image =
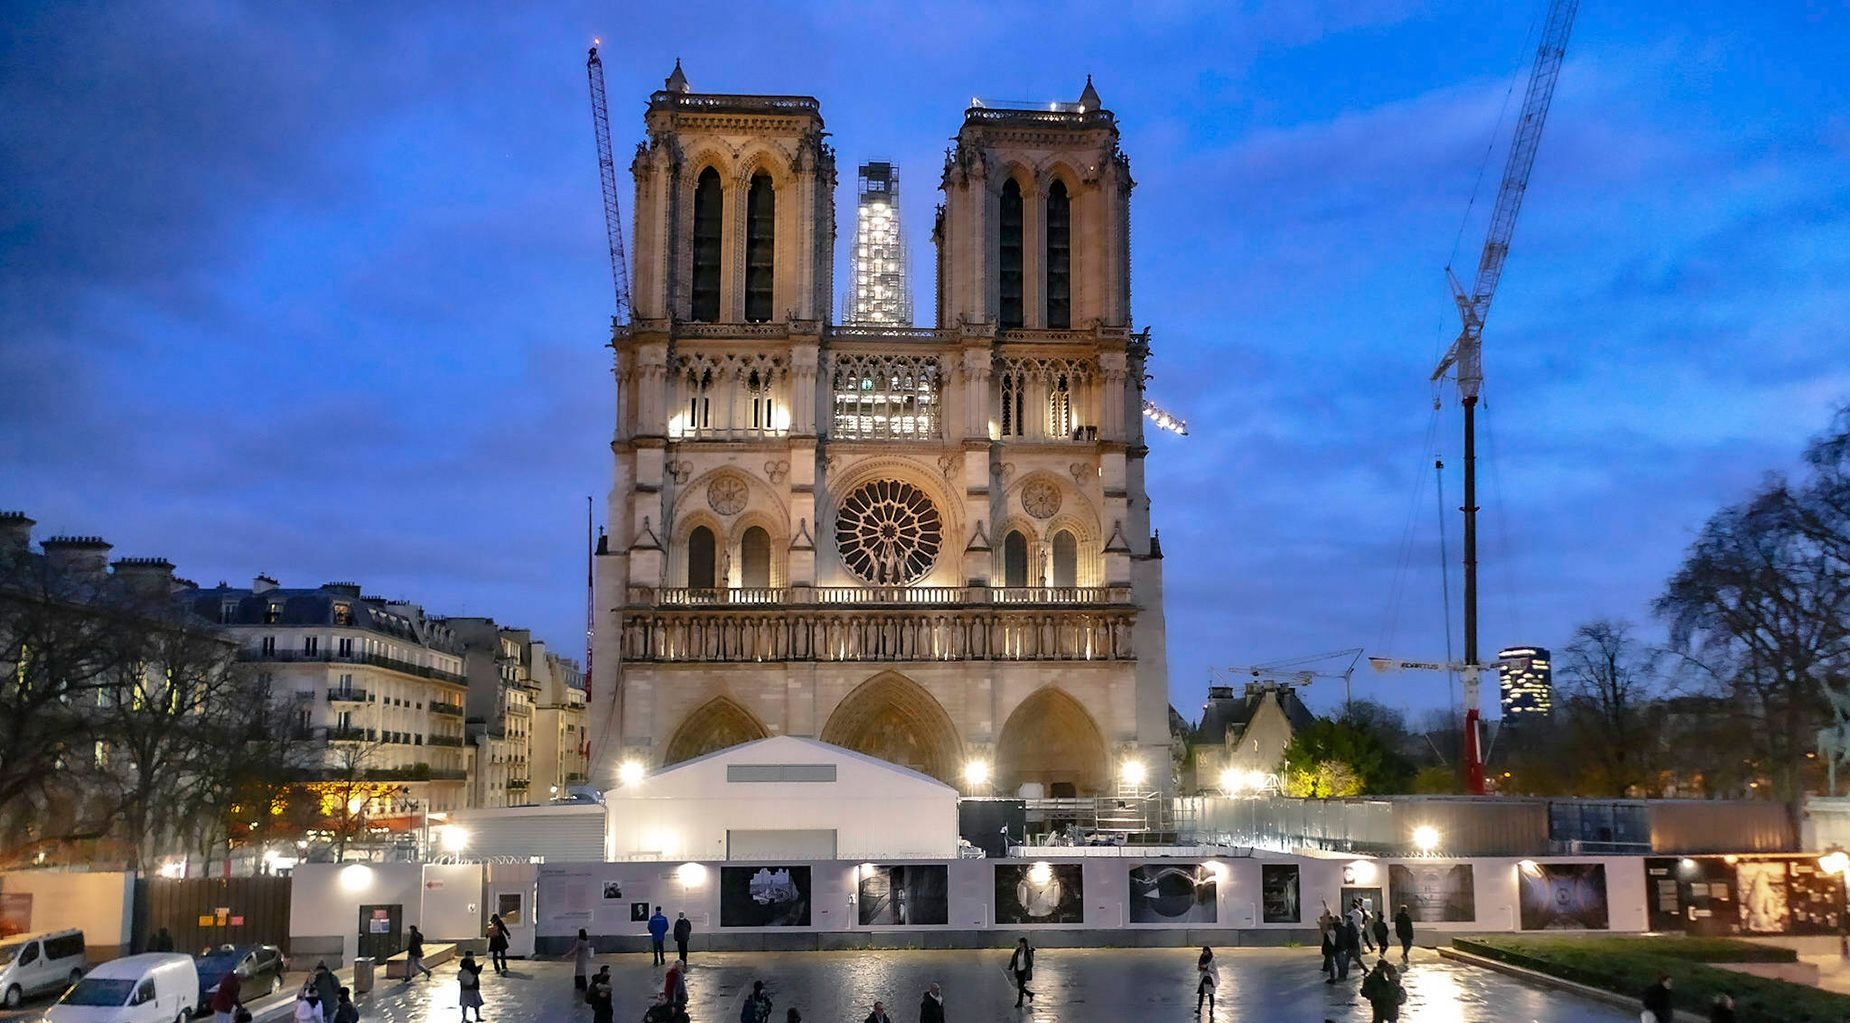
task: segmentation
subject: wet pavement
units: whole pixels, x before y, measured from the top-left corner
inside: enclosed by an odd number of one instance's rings
[[[944,986],[947,1023],[1002,1021],[1009,1023],[1158,1023],[1194,1020],[1197,949],[1053,949],[1037,951],[1032,1007],[1016,1010],[1012,985],[1004,972],[1008,951],[895,951],[695,954],[689,974],[690,1014],[695,1023],[731,1023],[739,1017],[741,998],[761,978],[774,999],[773,1023],[781,1023],[793,1005],[807,1023],[861,1023],[876,998],[884,1000],[894,1023],[914,1023],[925,986],[935,980]],[[1432,951],[1418,949],[1404,979],[1409,994],[1400,1019],[1417,1023],[1630,1023],[1638,1013],[1521,983],[1499,974],[1441,960]],[[1236,949],[1218,953],[1216,963],[1221,986],[1214,1019],[1222,1023],[1314,1023],[1373,1019],[1356,992],[1357,979],[1331,987],[1322,981],[1317,953],[1302,949]],[[484,1018],[490,1023],[589,1023],[590,1011],[573,990],[571,966],[558,961],[515,961],[509,978],[483,973]],[[385,982],[360,1001],[363,1020],[381,1023],[458,1023],[456,966],[447,963],[432,981]],[[645,955],[599,956],[598,963],[612,966],[617,1023],[638,1022],[661,984],[662,971]]]

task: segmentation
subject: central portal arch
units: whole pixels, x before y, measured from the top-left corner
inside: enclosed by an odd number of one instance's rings
[[[822,741],[905,766],[955,786],[963,747],[950,716],[933,696],[916,682],[897,672],[884,672],[858,685],[834,710],[819,736]]]
[[[769,731],[746,709],[728,697],[718,696],[697,708],[682,721],[665,748],[661,766],[672,765],[732,746],[769,737]]]
[[[1063,690],[1051,686],[1037,691],[1011,712],[1000,734],[996,772],[1000,793],[1013,796],[1024,783],[1041,783],[1046,797],[1091,796],[1106,794],[1110,766],[1106,742],[1092,717],[1077,700]]]

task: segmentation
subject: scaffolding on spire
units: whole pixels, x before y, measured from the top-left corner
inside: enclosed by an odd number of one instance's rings
[[[898,173],[890,162],[871,162],[858,167],[858,207],[856,232],[850,256],[850,280],[842,319],[845,325],[912,327],[913,315],[906,252],[898,205]]]

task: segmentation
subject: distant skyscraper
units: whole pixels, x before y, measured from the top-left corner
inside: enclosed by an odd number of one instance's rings
[[[1526,718],[1548,718],[1552,712],[1552,672],[1549,652],[1546,648],[1518,647],[1500,651],[1499,656],[1502,666],[1499,671],[1502,718],[1507,723],[1514,723]]]
[[[850,255],[850,285],[843,316],[844,325],[909,327],[913,325],[912,305],[907,272],[907,259],[898,206],[898,174],[892,163],[872,162],[861,165],[858,174],[858,211],[854,247]]]

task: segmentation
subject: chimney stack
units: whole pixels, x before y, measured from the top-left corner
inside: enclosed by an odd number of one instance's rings
[[[113,546],[98,536],[58,536],[46,540],[40,545],[54,574],[69,577],[80,577],[90,580],[100,580],[105,576],[108,565],[108,555]]]
[[[115,576],[121,579],[137,594],[153,597],[162,597],[171,594],[175,588],[174,565],[164,558],[123,558],[111,563]]]
[[[23,554],[29,547],[32,527],[37,523],[22,512],[16,511],[0,511],[0,554]]]
[[[253,594],[262,594],[279,587],[278,581],[265,574],[259,574],[254,579],[251,587]]]

